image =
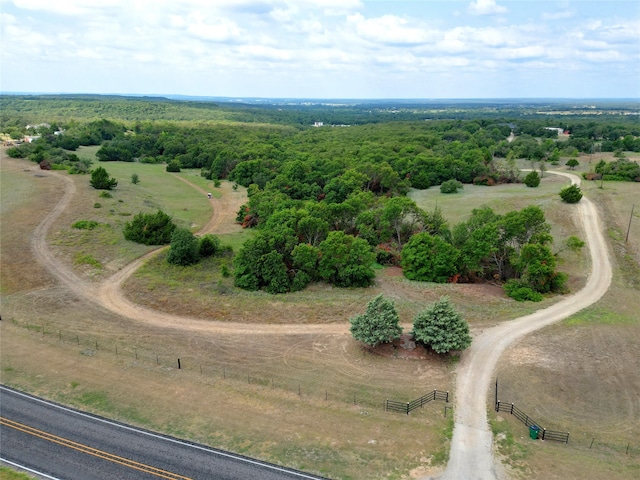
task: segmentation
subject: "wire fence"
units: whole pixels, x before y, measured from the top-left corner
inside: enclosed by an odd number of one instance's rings
[[[53,327],[27,321],[22,322],[12,319],[14,325],[28,329],[30,332],[39,334],[49,339],[54,339],[67,344],[74,344],[82,348],[81,354],[88,356],[106,354],[133,360],[160,368],[197,374],[214,381],[227,380],[264,388],[275,389],[297,395],[300,399],[313,400],[320,400],[351,405],[359,407],[387,409],[387,399],[378,392],[371,393],[361,386],[354,385],[352,389],[338,389],[330,387],[320,387],[316,384],[311,385],[302,379],[294,379],[281,375],[261,371],[255,372],[236,366],[210,363],[188,355],[173,355],[155,352],[146,347],[137,347],[109,340],[101,339],[85,334],[67,332]],[[448,391],[443,393],[448,399]]]

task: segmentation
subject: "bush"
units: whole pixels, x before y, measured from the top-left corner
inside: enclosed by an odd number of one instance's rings
[[[179,161],[175,160],[171,160],[167,165],[166,167],[166,171],[169,172],[180,172],[181,170],[181,166]]]
[[[176,228],[171,237],[171,245],[167,257],[167,262],[174,265],[187,266],[197,263],[199,259],[198,249],[199,245],[198,239],[188,230],[183,228]]]
[[[118,183],[115,178],[110,178],[106,170],[102,167],[98,167],[92,172],[91,177],[90,184],[93,188],[97,189],[106,190],[110,190],[116,187]]]
[[[527,187],[529,187],[534,188],[539,186],[541,180],[539,175],[537,171],[530,171],[525,177],[524,182]]]
[[[513,279],[508,281],[504,285],[504,289],[507,295],[517,301],[529,301],[538,302],[542,301],[543,297],[541,293],[535,291],[531,288],[527,286],[523,285],[521,281]]]
[[[139,175],[137,173],[133,173],[131,176],[131,183],[135,185],[137,185],[140,181]]]
[[[206,257],[215,256],[219,252],[221,248],[221,244],[220,239],[216,236],[210,234],[206,234],[199,239],[198,246],[199,255],[202,257]]]
[[[82,221],[75,222],[72,226],[72,228],[80,229],[84,229],[91,230],[99,226],[100,224],[99,222],[88,220],[80,220]]]
[[[154,214],[140,213],[136,215],[132,221],[126,223],[123,231],[125,239],[147,245],[164,245],[171,242],[172,235],[176,227],[169,216],[160,210]]]
[[[94,203],[93,207],[96,208],[100,208],[103,206],[99,203],[97,202],[95,203]]]
[[[102,191],[99,195],[100,198],[113,198],[113,195],[108,191]]]
[[[388,343],[398,338],[403,331],[399,324],[399,317],[393,302],[387,299],[382,295],[378,295],[367,304],[366,312],[350,319],[351,326],[350,330],[354,339],[358,340],[370,346],[374,347],[382,343]]]
[[[457,193],[458,190],[463,188],[463,184],[460,181],[453,179],[445,181],[441,184],[440,189],[441,193],[449,194],[450,193]]]
[[[574,184],[570,186],[562,189],[559,194],[562,200],[567,203],[572,203],[570,204],[576,203],[580,201],[583,195],[579,186]]]
[[[449,298],[445,296],[414,317],[412,334],[416,340],[428,345],[436,352],[440,354],[449,352],[453,350],[465,350],[471,343],[472,339],[469,333],[469,328],[467,323],[451,304]]]

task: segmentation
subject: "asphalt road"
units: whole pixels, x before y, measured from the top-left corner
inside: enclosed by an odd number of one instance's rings
[[[0,386],[0,459],[58,479],[71,480],[156,479],[285,480],[322,478],[249,458],[135,428],[81,412]]]

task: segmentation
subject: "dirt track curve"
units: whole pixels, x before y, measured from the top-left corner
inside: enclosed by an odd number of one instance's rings
[[[583,226],[591,257],[592,267],[586,286],[578,292],[547,308],[487,330],[473,340],[471,347],[463,353],[457,372],[455,403],[455,423],[449,461],[445,473],[438,478],[449,480],[494,480],[500,478],[496,471],[492,450],[492,434],[488,427],[487,414],[487,395],[498,360],[504,351],[511,343],[532,332],[559,321],[597,302],[607,291],[611,282],[612,272],[608,251],[595,205],[588,198],[584,197],[575,207]],[[567,177],[574,183],[580,184],[579,176],[561,172],[549,172]]]
[[[487,394],[496,363],[508,345],[527,334],[563,319],[585,308],[600,299],[608,289],[612,274],[607,248],[595,205],[585,197],[575,207],[582,223],[592,260],[592,269],[585,288],[550,307],[487,330],[473,340],[471,347],[463,354],[457,373],[455,403],[455,424],[449,461],[446,471],[439,478],[449,480],[494,480],[498,478],[492,453],[492,437],[487,420]],[[31,241],[36,257],[54,276],[75,294],[115,313],[134,320],[158,326],[194,331],[265,334],[348,334],[348,324],[266,325],[210,321],[174,315],[151,310],[131,302],[122,294],[121,285],[141,265],[160,250],[152,251],[123,268],[99,284],[91,284],[84,281],[54,257],[46,244],[46,234],[56,219],[65,209],[75,193],[73,180],[51,171],[66,183],[65,195],[35,231]],[[199,233],[224,233],[232,225],[240,205],[227,184],[222,200],[212,199],[213,217]],[[547,172],[564,176],[579,184],[578,176],[561,172]],[[193,186],[205,194],[200,188]]]

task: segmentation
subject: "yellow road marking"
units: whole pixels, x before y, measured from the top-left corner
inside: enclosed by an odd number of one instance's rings
[[[92,447],[66,439],[8,419],[0,416],[0,424],[29,434],[78,451],[122,465],[163,478],[171,480],[191,480],[190,478],[167,471],[106,452],[100,450]]]

